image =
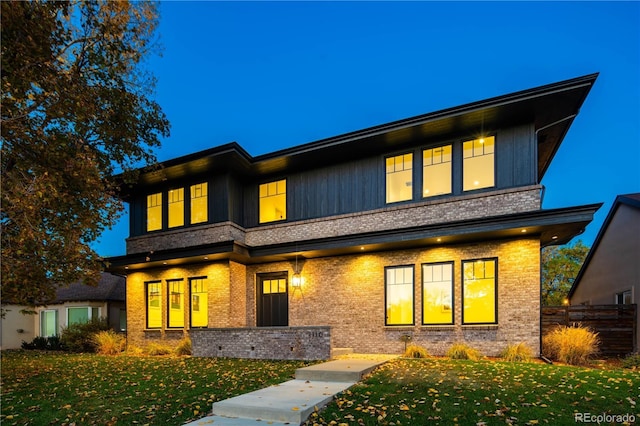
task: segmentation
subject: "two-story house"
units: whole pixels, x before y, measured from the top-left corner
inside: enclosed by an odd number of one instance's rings
[[[583,230],[601,204],[542,210],[543,176],[596,79],[594,74],[401,120],[254,157],[235,142],[168,161],[152,172],[142,172],[136,184],[122,187],[121,196],[130,205],[130,231],[126,255],[109,259],[111,270],[127,276],[128,343],[140,346],[156,341],[171,342],[190,334],[196,355],[279,358],[327,358],[330,349],[349,348],[358,352],[401,352],[407,336],[434,354],[442,354],[453,342],[465,342],[493,356],[510,343],[525,342],[539,353],[540,329],[540,247],[565,243]]]

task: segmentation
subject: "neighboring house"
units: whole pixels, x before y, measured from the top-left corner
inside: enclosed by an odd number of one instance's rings
[[[640,296],[640,193],[617,196],[576,278],[568,296],[571,305],[585,304],[590,305],[619,304],[638,304]],[[640,324],[638,324],[636,342],[640,341]]]
[[[74,283],[67,287],[58,289],[56,293],[56,300],[46,305],[30,308],[18,305],[2,305],[6,315],[2,320],[1,349],[20,348],[22,341],[30,342],[37,336],[47,337],[60,334],[62,329],[73,323],[84,322],[92,318],[106,318],[111,327],[117,331],[126,331],[125,282],[124,277],[103,272],[98,286],[94,287],[78,283]],[[36,314],[22,314],[22,310],[33,310]]]
[[[143,346],[152,342],[174,342],[191,334],[195,354],[258,357],[324,357],[329,349],[349,348],[358,352],[400,352],[406,335],[435,354],[442,354],[454,342],[463,341],[490,355],[496,355],[509,343],[526,342],[538,353],[540,336],[540,247],[566,243],[585,228],[601,204],[542,210],[543,176],[596,79],[595,74],[389,123],[255,157],[235,142],[165,162],[152,171],[142,170],[137,183],[122,186],[120,197],[130,205],[130,230],[126,255],[109,259],[111,271],[127,275],[128,344]]]

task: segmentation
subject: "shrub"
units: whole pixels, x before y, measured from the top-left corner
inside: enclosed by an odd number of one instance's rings
[[[418,346],[420,345],[410,344],[406,349],[403,355],[404,357],[409,358],[425,358],[429,357],[429,355],[427,351],[424,347]]]
[[[59,336],[41,337],[37,336],[29,343],[22,341],[21,346],[22,349],[33,350],[62,350],[62,348]]]
[[[448,350],[446,353],[446,356],[452,359],[461,359],[476,360],[481,358],[481,353],[477,350],[463,343],[454,343]]]
[[[97,353],[105,355],[115,355],[124,351],[126,346],[126,338],[121,334],[117,333],[113,330],[108,330],[104,331],[101,331],[92,335],[92,341],[95,347]]]
[[[627,368],[635,370],[640,369],[640,353],[636,353],[626,356],[622,361],[622,366],[623,368]]]
[[[111,329],[104,318],[102,319],[93,319],[87,322],[73,324],[62,330],[61,339],[61,343],[66,350],[73,352],[95,352],[95,345],[93,339],[93,334]]]
[[[185,337],[180,341],[175,349],[175,354],[179,356],[187,355],[191,355],[192,353],[192,347],[191,340],[189,337]]]
[[[501,356],[504,360],[512,362],[523,361],[527,361],[531,359],[533,355],[533,350],[527,345],[523,341],[517,344],[513,344],[509,345],[502,351]]]
[[[174,352],[173,351],[170,347],[163,345],[155,343],[152,343],[147,346],[146,351],[147,354],[152,356],[167,355],[171,354]]]
[[[594,355],[598,352],[599,340],[597,334],[588,328],[579,325],[574,327],[562,326],[555,328],[543,336],[542,342],[543,350],[543,355],[554,360],[571,365],[586,365]]]

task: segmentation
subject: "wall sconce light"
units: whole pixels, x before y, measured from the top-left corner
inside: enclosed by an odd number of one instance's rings
[[[301,288],[302,284],[302,278],[300,273],[298,272],[294,272],[294,273],[292,276],[292,286],[294,289],[298,289]]]

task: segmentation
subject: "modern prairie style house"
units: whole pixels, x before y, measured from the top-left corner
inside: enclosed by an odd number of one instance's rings
[[[596,79],[594,74],[401,120],[254,157],[235,142],[164,162],[155,171],[142,171],[136,184],[121,187],[121,196],[130,207],[130,230],[126,255],[109,259],[110,270],[127,276],[128,344],[142,346],[152,342],[173,343],[187,335],[192,338],[195,355],[248,357],[321,359],[342,348],[363,353],[400,353],[408,339],[439,355],[455,342],[465,342],[490,356],[499,353],[507,344],[525,342],[538,352],[540,337],[540,247],[565,243],[585,228],[601,204],[542,210],[542,179]]]
[[[574,305],[583,304],[589,305],[638,304],[640,293],[640,193],[635,193],[617,196],[579,272],[569,293],[570,304]],[[635,351],[640,340],[640,321],[636,328]]]
[[[57,290],[56,299],[47,304],[43,304],[34,308],[18,305],[2,305],[5,316],[1,320],[1,329],[0,340],[2,349],[21,348],[22,341],[30,342],[37,336],[46,337],[60,335],[62,330],[70,324],[87,321],[96,318],[104,318],[115,331],[122,332],[126,331],[125,286],[125,281],[123,277],[107,273],[103,273],[97,286],[93,287],[77,282]],[[22,314],[24,310],[32,311],[36,314]]]

